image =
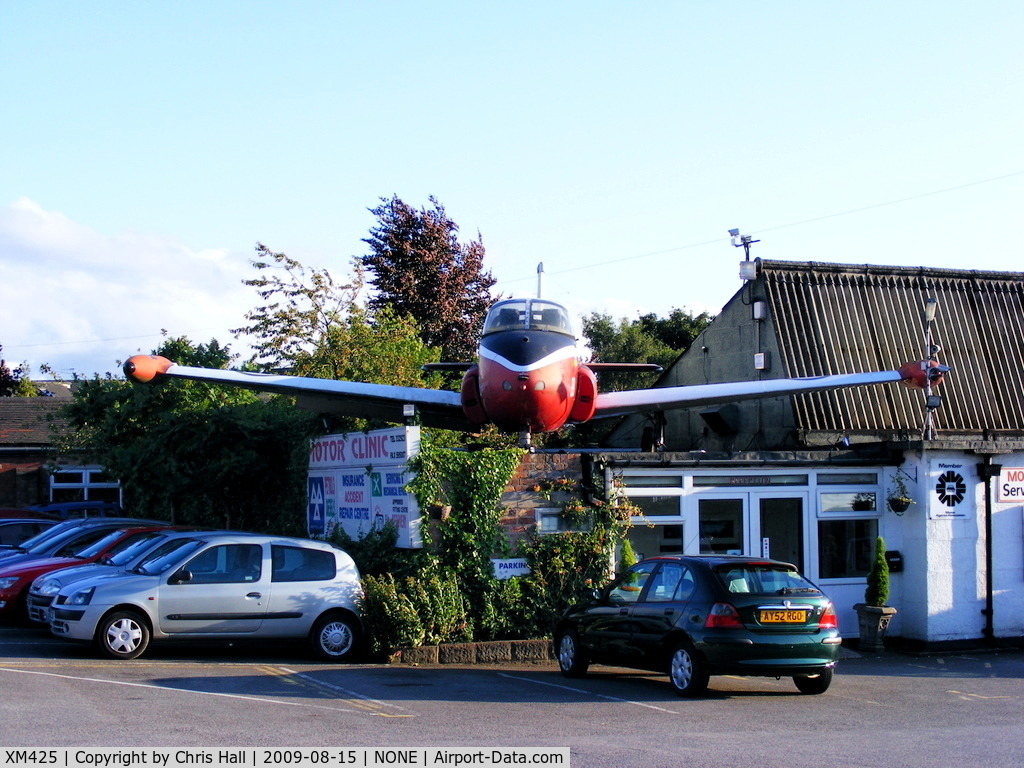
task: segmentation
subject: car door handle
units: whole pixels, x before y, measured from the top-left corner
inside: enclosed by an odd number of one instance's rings
[[[630,609],[626,608],[621,608],[619,612],[620,615],[627,615]]]
[[[258,592],[251,592],[246,595],[247,598],[261,598],[262,594]]]

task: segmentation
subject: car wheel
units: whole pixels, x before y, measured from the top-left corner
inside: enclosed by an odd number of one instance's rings
[[[701,695],[707,688],[709,681],[709,675],[705,672],[703,663],[697,656],[692,647],[687,643],[683,643],[676,647],[671,657],[669,669],[669,679],[674,689],[680,696],[693,697]]]
[[[833,678],[833,669],[827,668],[817,675],[809,676],[798,676],[793,678],[797,688],[802,694],[823,694],[829,687]]]
[[[585,675],[589,667],[589,663],[577,632],[573,629],[569,629],[559,636],[557,643],[557,655],[559,667],[562,674],[568,677],[581,677]]]
[[[320,618],[314,625],[310,635],[311,648],[316,656],[324,660],[338,662],[349,660],[356,652],[359,636],[358,624],[351,617],[340,615],[329,615]]]
[[[150,632],[146,623],[137,613],[129,611],[111,613],[99,625],[96,637],[96,642],[101,652],[106,656],[113,659],[127,660],[136,658],[142,654],[148,646],[150,638]]]

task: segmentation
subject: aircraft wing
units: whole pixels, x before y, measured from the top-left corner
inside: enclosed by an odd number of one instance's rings
[[[266,374],[183,366],[157,356],[135,355],[125,363],[124,370],[129,378],[144,382],[163,377],[180,378],[294,396],[298,407],[315,412],[384,420],[400,424],[406,421],[403,411],[404,404],[415,405],[420,424],[431,427],[474,431],[478,429],[464,417],[459,393],[451,391],[272,374]]]
[[[594,418],[619,416],[639,412],[648,412],[717,404],[753,399],[795,394],[916,379],[920,364],[912,362],[899,370],[822,376],[817,377],[703,384],[601,393],[597,394]],[[908,366],[917,366],[912,371]]]

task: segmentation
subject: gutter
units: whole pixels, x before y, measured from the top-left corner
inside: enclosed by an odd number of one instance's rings
[[[985,485],[984,519],[985,541],[985,608],[981,611],[985,617],[985,625],[982,631],[983,637],[989,643],[994,642],[994,599],[993,576],[993,552],[992,529],[993,504],[991,479],[999,477],[1003,465],[991,463],[992,455],[984,455],[984,462],[977,465],[979,477]]]

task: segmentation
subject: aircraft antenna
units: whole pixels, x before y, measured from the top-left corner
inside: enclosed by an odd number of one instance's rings
[[[542,298],[542,277],[544,270],[542,261],[537,265],[537,298]]]

